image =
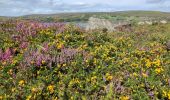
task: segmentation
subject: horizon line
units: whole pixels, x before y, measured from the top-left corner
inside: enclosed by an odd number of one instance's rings
[[[143,12],[141,11],[150,12],[157,12],[166,13],[170,13],[169,11],[165,11],[151,10],[122,10],[118,11],[79,11],[81,12],[78,11],[64,12],[48,13],[37,13],[33,14],[35,13],[30,14],[26,14],[13,16],[0,16],[1,17],[6,17],[13,18],[17,17],[15,18],[20,17],[28,16],[37,15],[51,15],[64,14],[72,14],[85,13],[110,13],[123,12],[133,12],[138,11]]]

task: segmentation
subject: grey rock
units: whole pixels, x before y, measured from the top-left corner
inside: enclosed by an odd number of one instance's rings
[[[170,50],[170,40],[166,43],[167,49],[168,50]]]
[[[114,31],[114,29],[115,31],[114,26],[109,20],[96,18],[92,17],[90,17],[88,23],[87,28],[86,26],[86,30],[90,30],[99,29],[104,29],[105,28],[109,31]]]

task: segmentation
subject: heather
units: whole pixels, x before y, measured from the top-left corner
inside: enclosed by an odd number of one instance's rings
[[[158,99],[165,100],[170,99],[170,51],[168,51],[166,44],[170,38],[169,28],[170,24],[140,25],[134,24],[129,31],[117,31],[111,32],[100,30],[87,31],[77,26],[59,22],[47,23],[34,21],[16,20],[0,21],[0,99],[36,100],[59,100],[66,99],[77,100],[104,100],[142,100]]]

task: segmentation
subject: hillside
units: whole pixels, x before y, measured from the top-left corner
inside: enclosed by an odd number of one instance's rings
[[[18,18],[23,19],[29,19],[40,20],[49,21],[47,20],[52,21],[64,21],[68,22],[73,21],[87,21],[90,17],[95,16],[107,18],[110,18],[118,16],[123,17],[131,17],[133,16],[138,18],[141,17],[154,18],[161,19],[165,19],[170,20],[170,13],[165,12],[153,11],[121,11],[117,12],[97,12],[81,13],[67,13],[51,14],[41,14],[27,15],[18,17]]]

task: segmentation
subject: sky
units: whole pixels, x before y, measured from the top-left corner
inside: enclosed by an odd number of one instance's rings
[[[118,11],[137,10],[148,10],[157,11],[170,12],[170,0],[0,0],[0,16],[19,16],[33,14],[51,14],[55,13],[72,12],[113,12]]]

